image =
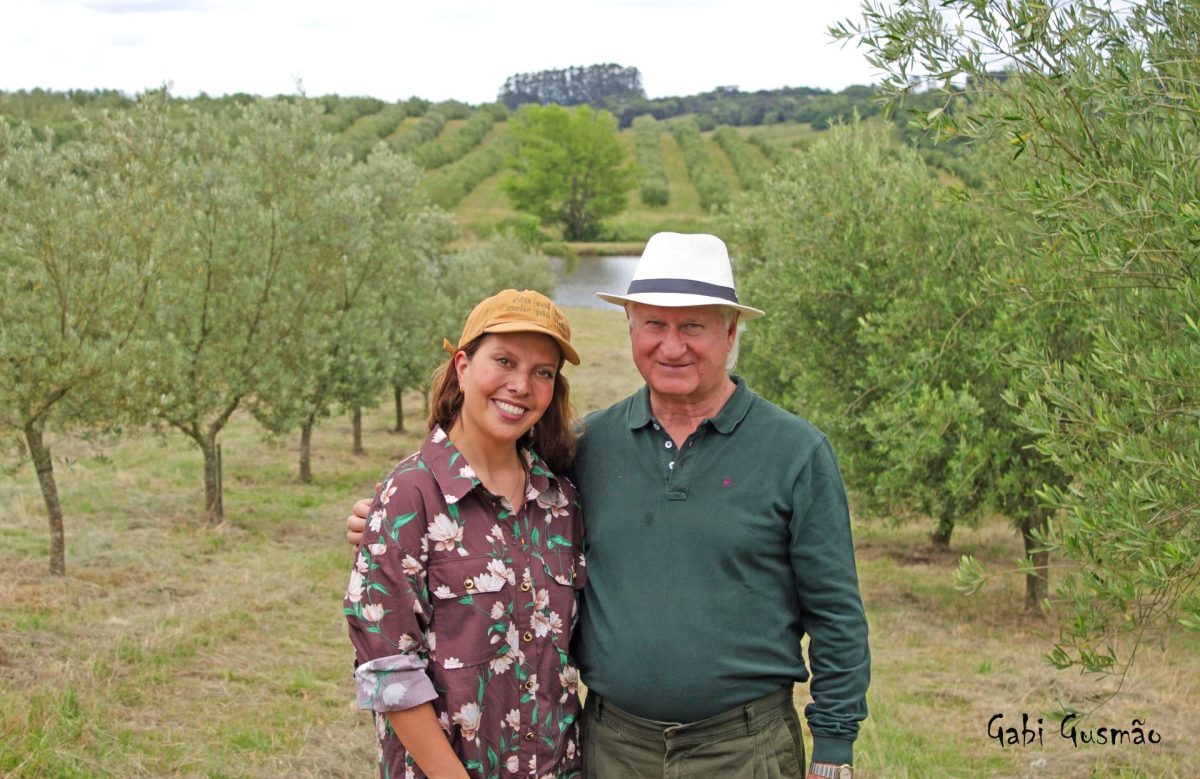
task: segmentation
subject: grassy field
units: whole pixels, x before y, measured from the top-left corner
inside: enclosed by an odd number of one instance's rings
[[[237,418],[223,439],[227,521],[217,528],[201,526],[200,452],[178,435],[132,437],[104,450],[71,439],[55,439],[56,467],[67,517],[68,578],[46,576],[47,540],[41,499],[30,467],[0,482],[0,777],[365,777],[373,775],[374,735],[367,716],[352,708],[351,654],[340,604],[353,553],[341,540],[341,520],[351,503],[420,442],[420,398],[409,398],[409,435],[388,433],[392,412],[386,404],[366,417],[366,455],[351,456],[348,420],[330,419],[314,436],[314,485],[297,484],[295,442],[266,443],[248,417]],[[977,777],[1200,776],[1200,727],[1195,716],[1200,670],[1195,637],[1172,636],[1164,651],[1146,650],[1118,697],[1096,712],[1088,726],[1126,727],[1137,716],[1163,737],[1158,745],[1072,746],[1050,720],[1057,708],[1108,688],[1076,674],[1055,672],[1041,660],[1052,624],[1020,613],[1019,581],[1006,579],[968,599],[952,590],[950,575],[959,553],[975,554],[997,569],[1009,567],[1021,545],[1002,521],[956,533],[953,555],[931,552],[920,528],[896,529],[858,522],[856,530],[860,574],[871,627],[874,659],[870,709],[855,755],[860,777]],[[617,310],[571,310],[584,365],[570,371],[580,412],[606,405],[639,384],[627,355],[623,318]],[[1010,725],[1024,713],[1045,719],[1043,745],[1001,746],[987,736],[988,719],[1001,712]],[[801,706],[808,691],[796,688]]]

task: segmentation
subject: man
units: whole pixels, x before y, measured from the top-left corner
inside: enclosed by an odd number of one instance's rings
[[[626,294],[598,294],[602,300],[626,307],[633,358],[647,385],[632,396],[585,419],[574,470],[583,501],[588,579],[574,649],[588,691],[583,718],[585,773],[589,778],[802,776],[805,753],[792,700],[792,684],[809,679],[799,641],[808,634],[812,700],[805,712],[814,741],[808,777],[850,779],[853,743],[866,710],[869,663],[866,622],[858,588],[846,496],[831,446],[820,430],[754,394],[741,378],[728,374],[736,357],[739,318],[754,319],[764,312],[738,303],[726,246],[715,236],[660,233],[650,239]],[[362,519],[348,517],[351,540]]]

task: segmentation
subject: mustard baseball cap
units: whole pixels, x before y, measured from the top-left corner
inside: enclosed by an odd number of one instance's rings
[[[451,355],[485,333],[535,332],[547,335],[554,339],[561,348],[564,359],[574,365],[580,364],[579,355],[570,343],[570,323],[562,312],[549,298],[533,290],[522,290],[506,289],[480,302],[472,311],[467,319],[457,346],[453,345],[447,338],[442,345]]]

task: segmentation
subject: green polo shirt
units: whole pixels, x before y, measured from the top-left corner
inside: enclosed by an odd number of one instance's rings
[[[678,448],[653,417],[647,388],[586,418],[574,470],[583,501],[588,579],[576,640],[576,654],[586,685],[616,705],[640,717],[669,722],[695,722],[809,678],[801,649],[801,636],[809,634],[813,701],[804,711],[814,738],[813,761],[850,762],[860,721],[866,717],[865,695],[869,680],[867,626],[858,586],[846,497],[834,454],[825,436],[808,422],[769,403],[734,376],[736,390],[718,414],[705,422]]]

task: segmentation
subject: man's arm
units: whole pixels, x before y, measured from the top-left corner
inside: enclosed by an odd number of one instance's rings
[[[804,710],[813,738],[812,762],[840,765],[852,762],[852,752],[861,721],[867,716],[866,693],[870,677],[870,659],[867,624],[858,585],[847,500],[836,460],[828,441],[822,441],[813,451],[793,487],[793,506],[791,554],[803,629],[809,635],[810,689],[813,700]]]

